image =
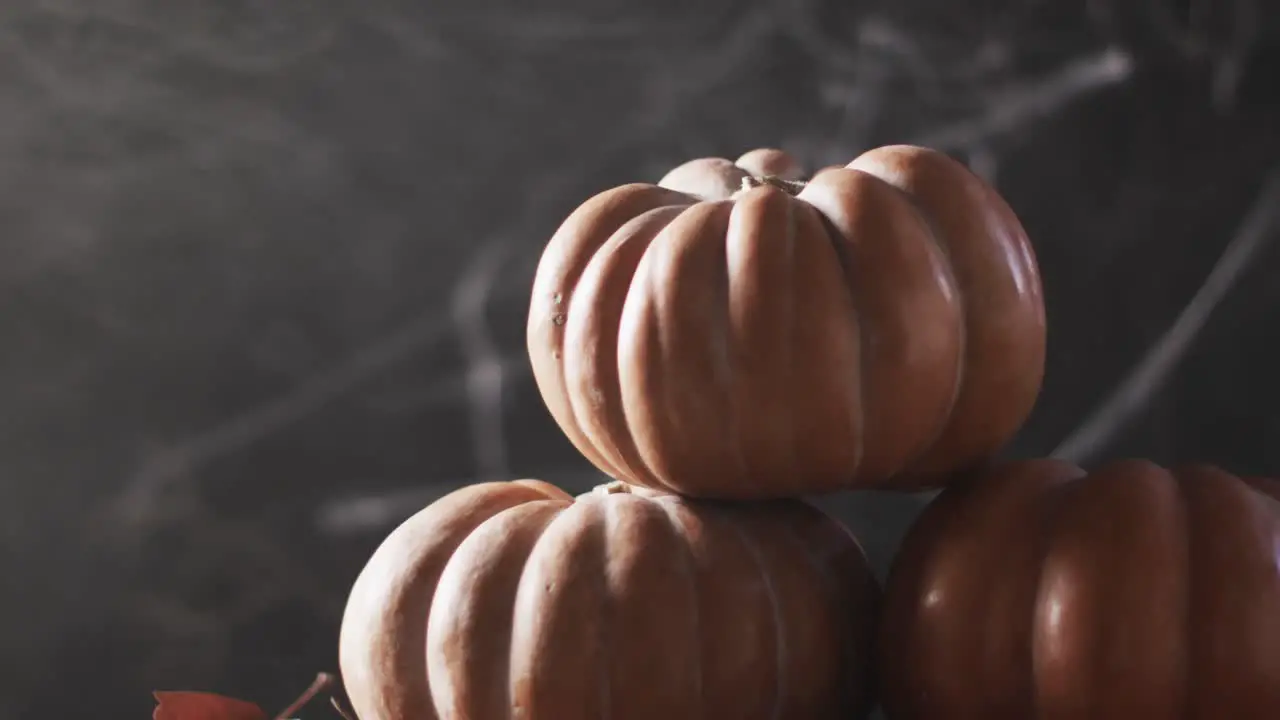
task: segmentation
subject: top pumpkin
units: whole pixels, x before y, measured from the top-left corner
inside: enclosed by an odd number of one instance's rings
[[[1032,249],[1016,216],[995,191],[960,163],[936,151],[907,145],[871,149],[843,168],[827,168],[802,184],[794,161],[778,150],[754,150],[733,162],[720,158],[697,159],[675,168],[656,185],[636,183],[610,189],[588,200],[567,218],[544,250],[534,282],[527,337],[535,380],[552,415],[576,447],[601,470],[622,481],[697,497],[751,499],[822,493],[847,488],[918,489],[939,484],[944,472],[985,460],[1011,438],[1033,407],[1044,371],[1045,325],[1040,278]]]

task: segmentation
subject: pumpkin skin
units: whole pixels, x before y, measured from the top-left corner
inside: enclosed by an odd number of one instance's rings
[[[548,243],[535,274],[526,336],[534,377],[549,411],[577,449],[604,472],[629,483],[708,499],[761,499],[824,493],[851,487],[912,490],[940,485],[957,468],[979,464],[1003,446],[1030,413],[1043,378],[1045,321],[1038,267],[1020,222],[996,192],[961,164],[939,152],[907,145],[870,150],[842,168],[826,168],[799,189],[797,165],[780,150],[755,150],[734,162],[721,158],[696,159],[671,171],[658,185],[630,184],[602,192],[574,210]]]
[[[545,482],[527,480],[473,485],[444,496],[391,532],[354,583],[340,631],[340,669],[354,709],[362,720],[595,720],[829,718],[865,718],[870,706],[870,671],[879,589],[857,541],[837,522],[801,500],[742,506],[690,501],[616,483],[574,498]]]
[[[1280,718],[1280,481],[1240,478],[1206,465],[1167,470],[1145,461],[1116,461],[1089,473],[1063,461],[1037,460],[1004,465],[943,490],[908,533],[888,575],[879,644],[881,699],[887,717],[897,720],[990,718],[1195,720]]]

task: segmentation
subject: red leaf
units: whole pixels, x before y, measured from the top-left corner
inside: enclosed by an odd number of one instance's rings
[[[153,714],[153,720],[267,720],[267,714],[256,704],[211,693],[184,691],[157,691],[153,693],[158,704]]]

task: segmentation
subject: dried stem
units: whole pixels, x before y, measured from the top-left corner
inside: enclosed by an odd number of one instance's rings
[[[617,480],[613,480],[602,484],[595,485],[591,489],[576,496],[577,501],[597,496],[604,496],[622,493],[631,493],[633,488],[628,484],[622,481]]]
[[[741,190],[744,191],[765,185],[769,185],[779,189],[793,196],[798,195],[806,186],[806,182],[788,180],[778,176],[772,175],[767,175],[762,177],[752,176],[743,177]]]
[[[336,696],[330,696],[330,704],[338,715],[345,720],[356,720],[354,713],[344,707]]]
[[[319,694],[333,685],[336,677],[328,673],[320,672],[309,688],[305,691],[290,705],[275,716],[274,720],[289,720],[299,710],[310,702]]]

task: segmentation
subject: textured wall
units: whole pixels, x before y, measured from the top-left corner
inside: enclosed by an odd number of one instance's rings
[[[1122,399],[1065,449],[1085,460],[1107,454],[1211,460],[1236,470],[1280,474],[1280,345],[1276,344],[1280,258],[1267,216],[1280,205],[1280,185],[1265,186],[1280,157],[1280,14],[1261,0],[1094,2],[838,2],[834,0],[658,2],[471,0],[450,4],[388,0],[38,0],[0,5],[0,571],[6,579],[0,652],[0,718],[147,717],[152,687],[210,687],[281,706],[319,670],[336,668],[336,626],[349,582],[384,532],[430,498],[468,481],[529,474],[583,488],[596,478],[551,425],[528,375],[522,331],[534,261],[556,224],[583,198],[614,183],[655,178],[682,159],[775,144],[815,166],[846,161],[868,146],[907,140],[953,152],[996,183],[1027,225],[1043,266],[1051,331],[1048,376],[1040,406],[1009,454],[1049,454],[1109,396]],[[921,498],[833,497],[882,566]],[[1138,366],[1137,383],[1110,394]]]

